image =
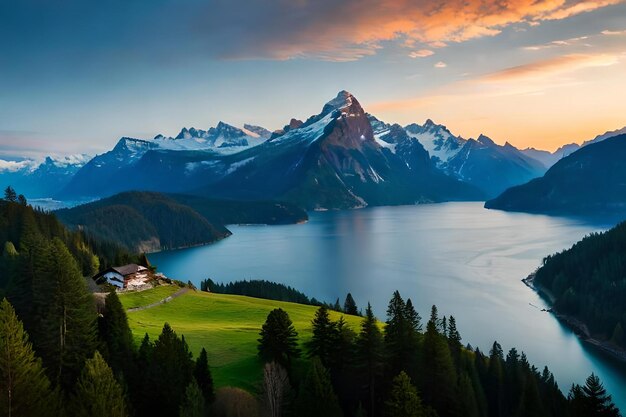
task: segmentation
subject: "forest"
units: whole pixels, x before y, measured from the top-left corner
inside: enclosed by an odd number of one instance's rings
[[[385,323],[378,322],[368,304],[359,328],[349,328],[342,319],[330,321],[327,306],[320,306],[311,324],[314,336],[300,341],[287,312],[279,308],[270,312],[265,323],[259,323],[258,360],[265,364],[263,377],[248,409],[238,396],[216,399],[209,359],[204,349],[194,358],[184,338],[164,322],[160,336],[152,341],[147,335],[136,345],[125,312],[115,291],[106,296],[106,304],[97,306],[84,278],[107,264],[130,254],[84,238],[83,234],[66,230],[53,215],[33,209],[10,189],[0,203],[0,237],[4,241],[1,268],[4,298],[0,304],[0,416],[38,417],[55,416],[80,417],[142,417],[261,416],[436,416],[445,417],[478,416],[482,417],[620,416],[597,377],[592,374],[582,386],[574,385],[565,397],[547,367],[540,371],[529,363],[525,355],[512,348],[506,355],[497,341],[487,353],[464,345],[454,317],[441,317],[434,305],[425,326],[409,298],[405,301],[397,291],[390,300]]]
[[[541,267],[536,271],[535,282],[539,287],[547,289],[554,299],[554,308],[556,312],[576,317],[587,325],[592,335],[622,348],[626,348],[626,338],[624,334],[626,327],[626,221],[603,233],[595,233],[586,237],[568,249],[545,258]]]

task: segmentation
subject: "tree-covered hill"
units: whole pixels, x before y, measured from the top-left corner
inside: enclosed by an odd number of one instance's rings
[[[626,221],[606,232],[593,234],[586,237],[569,249],[545,258],[543,264],[536,273],[535,282],[538,286],[548,289],[554,298],[554,308],[556,312],[575,317],[587,325],[592,335],[601,340],[606,340],[626,350],[626,338],[624,332],[626,328]]]
[[[562,159],[549,169],[543,177],[535,179],[523,185],[510,188],[496,198],[486,202],[485,207],[504,210],[549,213],[586,214],[595,214],[607,212],[618,213],[626,213],[626,144],[626,135],[622,134],[585,147]]]
[[[162,194],[149,192],[124,192],[108,198],[69,209],[62,209],[55,213],[63,223],[75,229],[79,228],[101,239],[117,242],[132,250],[145,252],[163,249],[170,249],[214,242],[231,234],[224,226],[212,223],[193,209],[178,202]]]
[[[134,251],[145,252],[211,243],[229,236],[231,232],[226,228],[225,224],[275,224],[296,223],[307,219],[307,213],[292,204],[273,202],[252,202],[205,199],[201,197],[182,195],[167,195],[158,193],[133,191],[121,193],[101,200],[72,208],[59,210],[55,213],[63,223],[74,229],[80,229],[100,239],[117,242]]]

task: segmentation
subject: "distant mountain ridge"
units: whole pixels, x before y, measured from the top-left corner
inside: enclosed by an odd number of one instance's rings
[[[626,133],[593,142],[562,159],[549,169],[543,177],[535,179],[525,184],[508,189],[499,196],[486,202],[485,207],[504,210],[564,214],[599,214],[605,212],[626,212],[626,143]]]
[[[205,197],[253,200],[275,199],[292,202],[310,209],[337,209],[379,205],[407,204],[455,200],[474,200],[494,197],[508,188],[540,176],[563,155],[579,145],[569,145],[554,153],[532,149],[520,150],[509,144],[498,145],[485,135],[470,140],[454,134],[448,128],[429,119],[422,125],[415,123],[404,126],[386,123],[367,113],[351,93],[343,91],[323,106],[321,112],[303,121],[293,118],[282,128],[272,132],[264,127],[247,124],[240,128],[221,122],[207,129],[184,128],[172,138],[159,134],[152,139],[121,138],[114,148],[65,173],[49,172],[37,197],[53,196],[64,201],[100,198],[131,190],[194,194]],[[22,190],[20,181],[32,183],[34,178],[22,172],[5,176],[0,162],[0,182]],[[616,131],[599,136],[592,141],[602,140]]]

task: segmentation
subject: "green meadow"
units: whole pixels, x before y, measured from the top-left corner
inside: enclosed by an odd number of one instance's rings
[[[146,332],[154,342],[160,333],[164,323],[168,322],[178,335],[183,335],[195,357],[203,347],[207,350],[212,372],[216,387],[231,386],[238,387],[255,392],[262,377],[262,364],[257,355],[257,341],[260,329],[271,309],[280,307],[288,313],[298,333],[301,345],[311,338],[311,322],[318,307],[240,296],[209,293],[196,291],[189,292],[167,303],[144,310],[132,312],[128,312],[128,321],[138,344]],[[137,307],[153,303],[176,292],[179,288],[175,286],[165,286],[141,292],[121,294],[120,298],[125,308]],[[358,333],[361,317],[344,315],[346,322]],[[332,319],[338,319],[343,314],[331,312]]]

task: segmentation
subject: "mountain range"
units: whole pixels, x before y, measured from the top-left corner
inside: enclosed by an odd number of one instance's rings
[[[583,214],[622,213],[626,212],[626,144],[626,133],[611,137],[604,137],[600,140],[592,142],[559,161],[549,169],[543,177],[537,178],[525,184],[510,188],[497,197],[486,202],[485,207],[504,210],[561,214]]]
[[[323,106],[321,112],[303,121],[293,118],[281,129],[271,132],[263,127],[245,124],[241,129],[222,122],[208,129],[184,128],[175,136],[158,135],[151,139],[121,138],[113,149],[89,160],[66,168],[63,174],[48,173],[36,194],[70,200],[106,197],[123,191],[136,190],[189,194],[220,199],[255,200],[280,200],[295,203],[307,209],[335,209],[457,200],[478,200],[495,197],[508,188],[541,176],[556,161],[580,146],[571,144],[553,153],[532,149],[520,150],[508,143],[500,146],[483,134],[476,139],[466,139],[451,133],[448,128],[429,119],[422,125],[414,123],[406,126],[386,123],[367,113],[352,94],[343,91]],[[11,185],[28,196],[32,189],[21,185],[35,180],[34,170],[9,172],[0,165],[0,185]],[[600,141],[620,132],[608,132],[584,144]]]

